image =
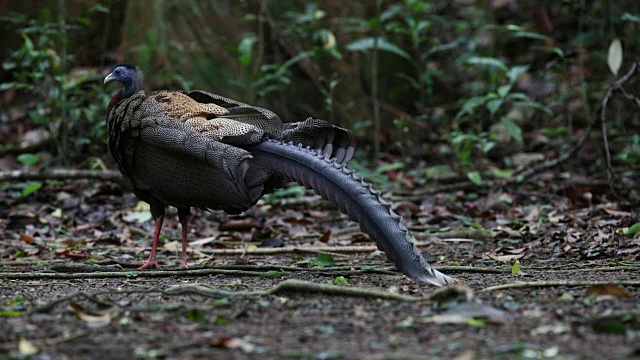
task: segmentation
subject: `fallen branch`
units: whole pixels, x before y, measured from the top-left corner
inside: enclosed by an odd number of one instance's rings
[[[559,287],[563,286],[568,287],[573,287],[594,286],[612,284],[624,286],[640,286],[640,281],[632,280],[611,280],[607,281],[547,281],[525,282],[520,282],[505,284],[485,288],[479,291],[481,292],[520,288],[555,287]]]
[[[118,171],[106,170],[98,170],[60,169],[44,169],[42,170],[22,170],[0,171],[0,181],[34,181],[57,180],[91,179],[104,180],[119,183],[123,183],[122,176]]]
[[[365,297],[389,300],[410,301],[426,300],[424,298],[379,290],[353,287],[323,284],[291,279],[281,282],[276,286],[268,290],[258,291],[236,292],[221,290],[205,284],[187,284],[175,286],[164,291],[165,294],[176,294],[189,293],[215,297],[222,296],[260,296],[281,294],[289,292],[302,293],[316,293],[320,294],[356,297]]]
[[[189,270],[167,270],[133,271],[118,272],[64,273],[39,272],[23,273],[0,273],[0,279],[9,279],[13,280],[20,279],[73,279],[118,278],[151,277],[189,276],[225,275],[248,276],[258,276],[262,273],[253,271],[235,270],[209,269]]]
[[[337,254],[344,253],[365,253],[377,251],[379,249],[374,245],[362,245],[360,246],[325,246],[311,247],[289,246],[274,248],[221,249],[199,249],[198,251],[205,254],[226,255],[239,255],[272,254],[295,253],[328,253],[332,252]],[[415,243],[417,247],[421,247],[435,244],[433,241],[417,241]]]
[[[77,297],[81,297],[94,302],[102,306],[122,306],[118,304],[98,299],[98,295],[107,295],[140,293],[144,294],[159,293],[172,296],[186,294],[195,294],[207,297],[258,297],[292,292],[297,293],[311,293],[338,296],[359,297],[412,302],[423,300],[429,300],[430,298],[419,297],[397,293],[388,292],[382,290],[314,283],[305,281],[291,279],[286,280],[267,290],[245,291],[232,291],[224,290],[204,284],[182,284],[173,286],[166,289],[142,289],[101,291],[90,294],[79,292],[57,299],[32,310],[28,314],[47,312],[57,305],[70,301]]]

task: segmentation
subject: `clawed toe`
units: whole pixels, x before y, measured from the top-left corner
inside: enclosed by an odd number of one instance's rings
[[[145,269],[151,266],[152,265],[154,265],[156,269],[160,269],[160,267],[157,261],[151,262],[147,260],[145,261],[143,261],[142,266],[136,269],[139,270]]]

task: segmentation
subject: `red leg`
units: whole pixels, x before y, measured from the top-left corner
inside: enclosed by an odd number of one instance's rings
[[[187,243],[188,234],[189,216],[184,216],[180,218],[180,219],[182,230],[182,255],[181,259],[180,264],[181,267],[186,269],[188,267],[186,259]]]
[[[157,247],[159,243],[159,237],[162,226],[163,225],[164,215],[160,215],[156,220],[155,230],[154,235],[154,239],[152,245],[151,253],[149,259],[143,262],[142,266],[139,267],[138,270],[144,269],[152,265],[159,269],[160,267],[157,262],[156,255]]]

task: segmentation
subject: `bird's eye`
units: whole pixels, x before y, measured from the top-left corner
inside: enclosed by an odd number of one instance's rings
[[[121,71],[120,70],[116,70],[115,72],[116,73],[114,74],[119,76],[121,73]]]

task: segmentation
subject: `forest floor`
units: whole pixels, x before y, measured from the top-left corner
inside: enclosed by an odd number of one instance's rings
[[[539,175],[534,182],[494,191],[476,190],[428,193],[416,191],[388,193],[432,265],[460,281],[454,286],[442,289],[413,281],[397,273],[354,224],[323,199],[307,195],[262,202],[240,217],[196,211],[190,223],[189,270],[177,269],[180,229],[175,213],[166,217],[159,257],[162,270],[134,270],[148,254],[153,225],[146,207],[118,185],[101,181],[48,182],[44,187],[23,198],[19,185],[0,196],[0,358],[73,359],[157,358],[180,359],[204,358],[341,359],[502,359],[613,359],[640,356],[640,234],[637,230],[638,173],[627,170],[616,174],[628,190],[616,199],[604,180],[555,170]]]

